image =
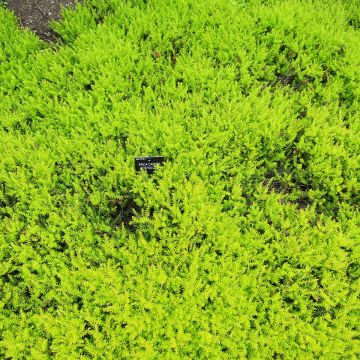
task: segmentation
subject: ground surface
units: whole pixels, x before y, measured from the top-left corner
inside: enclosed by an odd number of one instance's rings
[[[266,360],[359,359],[360,233],[360,120],[360,10],[357,0],[196,0],[88,0],[74,10],[64,11],[62,21],[52,24],[61,41],[49,44],[30,31],[20,29],[15,15],[0,6],[0,359],[142,359],[262,359]],[[134,169],[134,157],[163,154],[167,161],[151,175]]]
[[[59,20],[60,18],[61,7],[70,7],[75,5],[76,0],[7,0],[8,7],[18,16],[21,27],[27,27],[33,31],[41,38],[47,41],[53,41],[57,39],[56,33],[50,28],[49,23],[50,20]]]

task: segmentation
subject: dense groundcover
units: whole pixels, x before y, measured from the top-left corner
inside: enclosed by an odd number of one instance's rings
[[[104,1],[92,0],[78,6],[77,11],[66,11],[62,22],[52,24],[62,41],[48,46],[29,31],[19,30],[15,16],[2,7],[0,14],[0,359],[356,359],[359,354],[359,151],[360,9],[358,1],[319,0],[181,1]],[[134,156],[165,155],[168,161],[152,175],[134,170]]]

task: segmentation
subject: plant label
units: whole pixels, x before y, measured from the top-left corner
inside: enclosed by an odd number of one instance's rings
[[[148,156],[144,157],[136,157],[135,160],[135,169],[136,171],[145,170],[150,174],[154,172],[156,167],[163,164],[165,157],[163,156]]]

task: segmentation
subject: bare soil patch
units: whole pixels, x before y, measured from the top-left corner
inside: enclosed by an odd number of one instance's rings
[[[49,26],[49,20],[60,20],[61,7],[69,7],[73,6],[80,1],[74,0],[8,0],[7,2],[8,8],[14,12],[19,19],[20,24],[22,28],[27,27],[33,31],[41,38],[46,41],[51,42],[57,40],[57,35]]]

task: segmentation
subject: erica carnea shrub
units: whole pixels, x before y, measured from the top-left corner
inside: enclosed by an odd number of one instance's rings
[[[356,359],[359,355],[359,110],[360,8],[357,1],[320,0],[252,1],[135,1],[92,1],[79,4],[76,11],[65,10],[63,21],[51,24],[61,39],[57,44],[45,44],[28,30],[20,30],[13,14],[0,7],[0,359]],[[134,172],[134,156],[165,155],[167,162],[152,175]]]

